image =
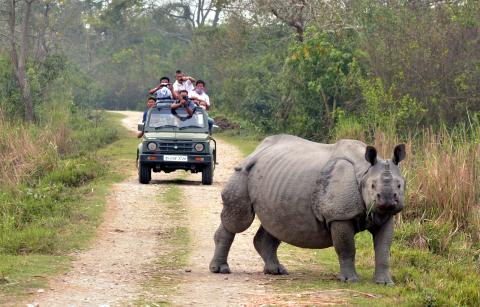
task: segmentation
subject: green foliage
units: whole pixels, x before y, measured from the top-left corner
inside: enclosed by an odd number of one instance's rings
[[[106,165],[93,154],[98,148],[114,141],[117,136],[117,130],[109,126],[102,113],[94,112],[83,112],[76,110],[74,114],[61,108],[51,114],[46,129],[51,129],[57,133],[46,136],[54,139],[46,139],[48,151],[41,151],[42,164],[33,164],[30,169],[24,169],[30,174],[16,186],[0,186],[0,254],[13,254],[36,253],[48,254],[55,253],[64,249],[64,243],[61,239],[65,235],[61,230],[71,223],[78,223],[87,218],[77,202],[78,197],[85,193],[82,187],[97,178],[105,174]],[[23,133],[39,134],[39,130],[32,125],[30,130],[23,130]],[[63,134],[65,122],[60,118],[67,118],[68,128],[74,132]],[[62,145],[54,140],[60,133]],[[34,146],[45,146],[41,143]],[[11,154],[17,155],[18,151]]]
[[[359,80],[360,88],[365,102],[363,111],[360,117],[365,129],[370,130],[378,129],[384,131],[393,128],[395,133],[409,131],[411,131],[418,127],[426,111],[421,104],[417,102],[415,98],[410,97],[408,94],[396,99],[394,95],[395,89],[394,85],[386,90],[381,79],[376,78],[372,80]]]
[[[15,191],[6,191],[1,193],[2,204],[0,208],[3,219],[0,231],[0,254],[36,253],[54,253],[59,250],[63,249],[59,236],[63,236],[57,230],[62,228],[72,219],[82,219],[78,212],[77,205],[75,200],[79,193],[68,187],[78,187],[101,175],[104,169],[99,163],[94,160],[84,158],[80,160],[64,161],[60,167],[43,178],[34,186],[24,186]]]
[[[15,79],[14,73],[11,65],[10,58],[6,54],[0,53],[0,109],[2,113],[6,116],[13,118],[21,118],[23,113],[23,106],[21,103],[21,95]]]
[[[478,1],[471,0],[462,2],[446,2],[431,7],[426,2],[410,3],[402,1],[383,4],[377,1],[363,0],[356,3],[354,9],[358,12],[355,16],[362,30],[359,39],[360,47],[366,52],[362,62],[367,64],[376,78],[381,78],[385,89],[392,89],[394,96],[398,98],[405,97],[416,100],[426,112],[420,124],[435,125],[444,121],[450,125],[463,121],[468,110],[478,111],[480,106],[478,93],[480,81],[480,67],[478,63],[480,52],[477,46],[480,39],[478,32],[480,25],[480,6]]]
[[[334,121],[337,108],[351,104],[356,92],[357,80],[361,73],[359,65],[354,56],[354,50],[349,41],[352,38],[318,32],[312,29],[312,34],[308,34],[303,44],[295,44],[290,48],[285,67],[285,78],[289,77],[285,86],[286,90],[296,102],[295,107],[300,111],[300,117],[305,119],[301,122],[305,130],[299,132],[304,135],[322,139],[322,128],[333,128]]]

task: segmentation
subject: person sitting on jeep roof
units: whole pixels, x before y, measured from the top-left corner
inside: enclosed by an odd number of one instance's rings
[[[209,110],[210,106],[210,100],[208,95],[206,94],[205,89],[205,83],[203,80],[199,80],[196,82],[196,86],[194,90],[195,91],[190,92],[189,96],[195,103],[195,104],[204,109]],[[214,122],[214,120],[210,117],[208,117],[209,132],[212,133],[212,129]]]
[[[168,77],[162,77],[160,80],[160,84],[156,87],[150,90],[149,89],[149,94],[153,94],[156,96],[157,100],[162,99],[173,99],[173,94],[172,96],[173,88]]]
[[[171,104],[171,110],[175,110],[181,107],[184,107],[187,113],[190,117],[192,116],[196,107],[195,103],[188,97],[188,91],[186,90],[180,90],[179,93],[180,97],[178,101],[174,103]]]
[[[205,83],[203,80],[199,80],[196,82],[196,86],[193,91],[189,92],[189,96],[194,102],[196,104],[204,109],[208,110],[210,106],[210,100],[208,95],[206,94],[205,89]]]
[[[176,99],[180,99],[179,95],[181,90],[185,90],[189,93],[194,90],[194,87],[192,82],[196,82],[196,81],[193,77],[189,76],[185,76],[183,72],[181,70],[177,70],[175,76],[176,80],[173,85],[174,94],[176,97]]]

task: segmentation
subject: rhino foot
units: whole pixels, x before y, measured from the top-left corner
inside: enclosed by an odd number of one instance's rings
[[[229,266],[227,263],[218,264],[214,263],[211,263],[209,267],[209,268],[212,273],[216,273],[227,274],[231,273]]]
[[[358,282],[359,280],[358,276],[355,274],[350,276],[346,276],[342,274],[341,273],[338,277],[339,280],[343,282]]]
[[[279,275],[288,275],[288,272],[284,266],[280,264],[273,264],[271,265],[266,265],[264,268],[264,274]]]
[[[377,284],[381,284],[389,286],[394,286],[395,284],[391,278],[388,274],[383,274],[381,275],[375,275],[375,277],[374,279]]]

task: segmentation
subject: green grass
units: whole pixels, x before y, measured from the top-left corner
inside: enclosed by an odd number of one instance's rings
[[[333,248],[318,250],[301,249],[284,243],[279,247],[279,258],[290,272],[289,278],[274,279],[272,285],[283,292],[292,293],[292,297],[302,292],[316,293],[327,290],[332,290],[345,296],[350,304],[365,306],[384,306],[394,304],[404,306],[480,306],[480,244],[472,242],[468,233],[460,231],[452,236],[453,224],[413,220],[400,223],[395,231],[395,237],[391,252],[391,270],[396,286],[392,287],[378,285],[373,282],[374,260],[374,253],[371,235],[367,232],[357,233],[356,240],[357,253],[356,257],[357,271],[361,280],[353,285],[336,281],[336,274],[340,271],[337,256]],[[258,140],[230,134],[226,135],[220,134],[218,137],[239,148],[244,156],[250,154],[258,144]]]
[[[245,135],[236,135],[234,132],[228,131],[220,133],[216,134],[215,133],[214,137],[221,139],[228,143],[237,147],[240,151],[244,157],[245,157],[251,153],[261,141],[262,138],[258,137],[252,137]]]
[[[68,265],[70,258],[66,256],[38,255],[27,255],[23,256],[11,255],[0,255],[0,294],[0,305],[3,305],[10,301],[14,301],[18,298],[23,297],[28,294],[25,291],[34,293],[36,289],[43,288],[47,286],[48,277],[68,269]]]
[[[34,186],[25,186],[16,191],[5,191],[0,193],[1,203],[0,208],[3,212],[3,220],[0,231],[0,305],[23,299],[38,288],[46,287],[48,277],[68,269],[71,258],[66,256],[69,252],[87,247],[102,219],[107,197],[113,184],[126,178],[135,168],[135,158],[138,141],[134,136],[120,125],[121,115],[108,113],[105,118],[105,124],[111,131],[104,141],[118,139],[96,152],[64,159],[55,170],[47,174]],[[96,131],[97,136],[102,132]]]
[[[152,277],[144,286],[147,291],[154,294],[153,297],[164,296],[164,298],[153,298],[141,297],[133,303],[138,306],[172,306],[166,295],[171,295],[177,291],[182,279],[181,273],[187,266],[190,253],[190,245],[191,241],[188,229],[182,222],[184,218],[185,210],[183,200],[182,190],[178,185],[187,175],[186,171],[170,183],[159,198],[159,202],[166,206],[164,224],[169,226],[159,234],[162,247],[164,252],[154,264],[156,273]]]

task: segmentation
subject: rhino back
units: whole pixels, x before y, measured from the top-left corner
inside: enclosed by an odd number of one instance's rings
[[[289,136],[276,136],[269,140],[252,158],[248,181],[248,193],[255,212],[266,230],[280,240],[301,247],[321,248],[331,246],[331,239],[329,231],[324,219],[315,212],[312,200],[317,189],[318,179],[327,162],[340,156],[355,161],[362,161],[365,145],[361,142],[349,140],[343,140],[335,144],[320,144]]]

